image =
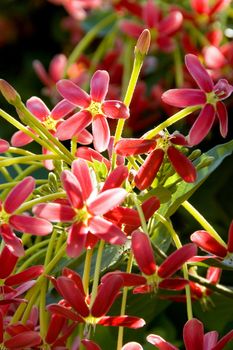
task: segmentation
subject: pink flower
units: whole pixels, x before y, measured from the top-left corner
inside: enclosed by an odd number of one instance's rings
[[[228,130],[228,117],[226,108],[222,101],[231,95],[233,88],[225,79],[221,79],[214,85],[213,81],[206,70],[202,65],[196,56],[192,54],[185,55],[185,63],[188,70],[191,75],[196,82],[200,89],[172,89],[165,92],[162,96],[163,101],[171,105],[178,107],[185,107],[199,105],[203,106],[202,110],[192,127],[189,133],[188,138],[190,145],[196,145],[202,141],[211,129],[216,116],[218,118],[220,125],[220,132],[223,137],[226,137]]]
[[[230,4],[231,0],[217,0],[213,1],[205,0],[191,0],[191,3],[192,9],[198,13],[198,14],[207,16],[210,18],[217,13],[221,11]]]
[[[187,244],[182,247],[174,252],[164,260],[162,264],[158,267],[156,264],[154,257],[154,253],[148,235],[143,232],[137,230],[132,233],[132,249],[134,257],[145,279],[145,284],[141,286],[134,289],[134,293],[147,293],[157,289],[158,288],[177,290],[183,289],[188,282],[181,278],[171,278],[172,275],[179,270],[186,261],[195,255],[197,250],[195,244]]]
[[[232,221],[229,228],[228,233],[228,241],[227,246],[225,246],[217,241],[217,240],[210,235],[207,231],[201,230],[194,232],[191,236],[191,240],[199,246],[203,250],[215,255],[216,256],[221,258],[225,264],[232,266],[233,264],[233,221]]]
[[[66,10],[69,14],[71,16],[77,20],[82,20],[86,17],[86,13],[85,10],[90,10],[88,9],[96,8],[100,6],[102,2],[102,0],[48,0],[51,2],[58,5],[63,5]]]
[[[108,276],[99,286],[97,294],[93,303],[93,305],[90,305],[91,295],[85,295],[81,277],[75,272],[69,269],[65,268],[61,277],[51,279],[57,290],[68,304],[66,307],[61,305],[53,304],[49,305],[47,308],[52,314],[56,314],[79,323],[85,323],[94,326],[97,324],[105,326],[119,326],[133,328],[139,328],[144,326],[145,322],[144,320],[137,317],[122,315],[124,316],[105,316],[111,307],[118,295],[120,290],[123,286],[123,279],[119,276],[115,275]]]
[[[23,246],[21,240],[15,234],[12,229],[19,231],[41,236],[47,235],[52,232],[53,226],[47,220],[40,219],[26,215],[18,215],[16,210],[20,209],[21,204],[31,195],[35,187],[35,180],[29,176],[16,185],[10,192],[7,196],[4,202],[0,202],[0,233],[6,245],[12,253],[16,256],[20,256],[24,255]]]
[[[8,151],[9,147],[9,143],[5,140],[4,139],[0,139],[0,153],[4,153]]]
[[[183,337],[186,350],[223,350],[225,346],[228,342],[232,340],[233,336],[233,330],[226,334],[223,338],[218,341],[218,334],[215,330],[204,334],[204,328],[202,322],[194,318],[187,322],[184,326],[183,333]],[[175,346],[174,346],[159,336],[151,334],[147,337],[147,341],[161,350],[180,350]]]
[[[121,118],[125,119],[129,117],[129,110],[122,102],[115,100],[109,100],[105,101],[105,97],[107,93],[109,84],[109,76],[106,70],[97,70],[93,76],[91,82],[91,90],[89,96],[87,93],[72,82],[68,80],[62,80],[57,83],[57,88],[60,94],[71,103],[81,108],[81,110],[65,121],[59,126],[56,135],[61,140],[67,140],[78,134],[85,128],[92,123],[93,140],[95,149],[100,152],[106,150],[110,139],[110,133],[108,124],[106,118],[118,119]]]
[[[78,256],[84,247],[89,232],[101,239],[103,239],[111,244],[123,244],[126,240],[126,235],[115,225],[103,217],[103,215],[121,203],[125,198],[127,194],[126,190],[116,187],[112,177],[111,187],[109,184],[104,190],[98,193],[97,187],[94,181],[86,162],[79,158],[72,163],[72,171],[64,170],[61,175],[61,182],[67,194],[68,200],[68,204],[52,203],[38,204],[33,208],[33,212],[38,216],[49,220],[53,222],[70,222],[72,223],[68,233],[67,250],[67,254],[72,257]],[[125,172],[125,167],[121,167],[120,173],[115,171],[115,181],[119,182],[119,178],[124,179],[122,172]]]
[[[157,174],[164,159],[165,155],[167,155],[173,167],[183,180],[189,183],[196,181],[196,172],[195,168],[190,160],[177,149],[176,149],[174,145],[187,145],[187,141],[183,135],[176,133],[170,135],[167,133],[161,133],[154,139],[149,140],[145,139],[124,139],[119,141],[116,145],[116,153],[124,156],[137,155],[145,153],[149,153],[144,163],[140,168],[135,178],[135,184],[140,190],[144,190],[151,185]]]

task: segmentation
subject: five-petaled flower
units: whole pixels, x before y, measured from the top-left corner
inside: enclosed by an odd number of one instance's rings
[[[95,182],[86,161],[82,159],[78,159],[72,162],[72,171],[64,170],[61,175],[61,182],[67,194],[68,200],[66,204],[56,203],[42,203],[37,205],[33,208],[33,212],[38,216],[49,220],[53,222],[71,222],[72,224],[69,230],[67,244],[67,254],[72,257],[77,257],[85,246],[86,241],[89,231],[100,239],[103,239],[111,244],[115,244],[120,245],[125,243],[126,239],[126,235],[115,225],[103,217],[103,215],[123,202],[128,192],[122,188],[117,188],[111,175],[111,179],[101,192],[99,193]],[[126,167],[122,166],[119,173],[118,169],[115,173],[117,176],[116,182],[120,179],[124,179]]]
[[[218,332],[214,331],[211,331],[205,334],[204,333],[204,328],[202,323],[197,319],[193,318],[187,322],[184,326],[183,331],[183,337],[186,350],[223,350],[227,343],[232,340],[233,336],[233,330],[226,334],[222,339],[218,340]],[[147,337],[147,341],[152,344],[156,346],[160,350],[179,350],[178,348],[165,340],[161,336],[151,334]]]
[[[157,174],[164,159],[165,155],[167,155],[173,167],[183,180],[190,183],[196,181],[196,169],[190,160],[173,145],[179,145],[183,146],[187,145],[187,141],[184,136],[178,133],[174,133],[170,135],[166,132],[164,132],[157,135],[155,139],[122,139],[115,145],[116,153],[125,156],[137,155],[150,152],[142,166],[140,168],[135,177],[135,184],[140,190],[144,190],[151,185]]]
[[[21,256],[24,255],[24,251],[21,239],[16,236],[12,229],[20,232],[24,232],[36,235],[42,236],[47,235],[52,232],[53,227],[51,223],[46,220],[33,217],[26,215],[17,214],[17,210],[19,210],[21,205],[32,193],[35,187],[35,180],[30,175],[20,182],[12,189],[3,202],[0,201],[0,233],[6,245],[13,254],[17,256]]]
[[[123,279],[117,275],[110,275],[102,281],[98,288],[97,294],[93,301],[91,295],[85,295],[81,277],[75,272],[67,268],[65,268],[62,275],[56,279],[52,277],[51,279],[56,289],[68,304],[64,306],[56,304],[51,304],[46,307],[53,314],[57,314],[65,317],[78,323],[84,323],[88,325],[94,326],[97,324],[105,326],[119,326],[133,328],[139,328],[145,326],[145,321],[142,319],[137,317],[124,315],[118,316],[105,316],[118,296],[121,289],[124,285]]]
[[[117,119],[125,119],[129,117],[129,110],[121,101],[115,100],[104,100],[108,91],[109,81],[109,75],[107,71],[101,70],[96,71],[91,80],[91,84],[90,95],[76,85],[72,81],[66,80],[62,80],[57,83],[57,88],[60,94],[71,103],[81,108],[81,110],[65,121],[60,125],[58,127],[56,135],[61,140],[67,140],[78,134],[90,124],[92,123],[93,142],[96,150],[101,152],[107,149],[110,139],[110,130],[106,118]]]
[[[191,54],[185,55],[185,63],[188,70],[191,75],[196,82],[200,89],[191,89],[187,88],[183,89],[172,89],[165,92],[162,96],[163,101],[173,106],[180,107],[185,107],[199,105],[204,106],[189,132],[188,139],[190,145],[197,145],[202,141],[209,132],[214,122],[216,114],[220,124],[220,132],[223,137],[226,137],[228,130],[228,117],[226,107],[222,101],[230,96],[233,90],[233,86],[230,85],[226,79],[221,79],[214,85],[213,81],[206,70],[195,55]]]

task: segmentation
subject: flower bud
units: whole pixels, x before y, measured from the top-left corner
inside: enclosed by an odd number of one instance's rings
[[[151,36],[150,31],[147,29],[145,29],[141,34],[138,39],[137,43],[135,47],[135,55],[139,53],[139,54],[143,56],[147,54],[150,46]]]
[[[14,88],[6,81],[2,79],[0,79],[0,90],[5,99],[11,104],[15,105],[16,104],[21,100],[20,96]]]

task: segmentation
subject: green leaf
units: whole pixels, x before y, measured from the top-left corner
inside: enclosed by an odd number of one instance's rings
[[[200,156],[194,163],[198,169],[201,163],[201,167],[202,166],[211,159],[211,164],[202,168],[198,170],[198,175],[197,179],[195,183],[187,183],[183,181],[179,183],[175,192],[171,195],[171,199],[166,203],[161,205],[159,212],[162,216],[169,217],[175,213],[175,212],[184,201],[189,199],[192,195],[215,170],[217,168],[218,168],[226,157],[232,154],[233,150],[233,140],[229,142],[215,147]]]

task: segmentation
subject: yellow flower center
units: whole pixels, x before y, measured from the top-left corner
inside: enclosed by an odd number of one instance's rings
[[[55,120],[49,115],[43,123],[47,130],[49,130],[56,131],[56,127],[57,121]]]
[[[87,110],[92,114],[92,117],[94,117],[99,114],[102,114],[103,113],[101,107],[102,104],[99,102],[91,101],[91,103]]]
[[[0,225],[8,223],[9,217],[11,215],[7,214],[3,209],[0,211]]]
[[[75,209],[76,214],[74,220],[76,222],[81,222],[85,224],[86,226],[88,225],[88,221],[91,216],[87,210],[88,209],[84,206],[83,208],[79,209]]]

